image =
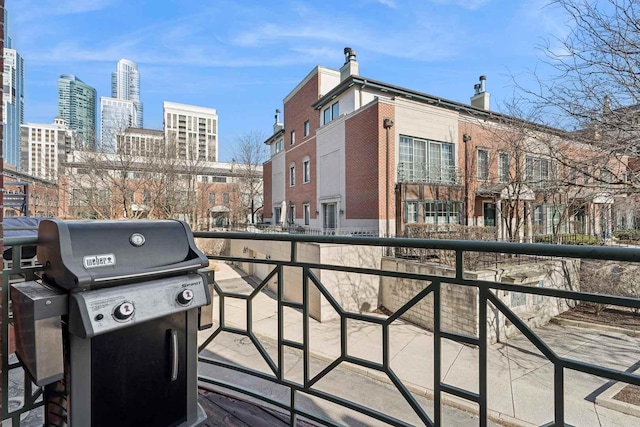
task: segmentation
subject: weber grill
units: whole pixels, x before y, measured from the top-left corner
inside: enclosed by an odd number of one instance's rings
[[[37,260],[43,267],[41,280],[14,284],[11,291],[16,333],[16,353],[36,384],[44,386],[46,425],[79,427],[94,426],[170,426],[188,427],[201,425],[207,418],[197,402],[197,330],[211,326],[209,284],[213,282],[212,271],[205,269],[209,260],[196,248],[190,228],[182,221],[74,221],[42,220],[38,229]]]

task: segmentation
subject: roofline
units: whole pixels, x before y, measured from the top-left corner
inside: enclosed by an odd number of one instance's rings
[[[282,128],[271,136],[266,139],[263,143],[269,145],[272,141],[273,140],[284,134],[284,127]]]
[[[357,84],[363,87],[372,87],[379,90],[394,93],[408,99],[413,99],[430,104],[458,111],[463,111],[471,115],[494,119],[501,119],[509,122],[524,123],[533,125],[537,128],[555,133],[556,134],[568,135],[570,132],[538,123],[532,122],[508,115],[479,108],[466,104],[454,101],[401,87],[375,80],[354,75],[351,75],[313,104],[312,109],[320,110],[337,96],[345,91],[352,86]]]

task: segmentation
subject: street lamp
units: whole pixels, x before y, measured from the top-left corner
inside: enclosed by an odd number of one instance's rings
[[[389,185],[390,155],[389,151],[390,139],[390,130],[394,124],[393,120],[390,118],[384,118],[383,123],[383,127],[386,132],[386,154],[385,177],[385,195],[386,201],[385,205],[386,227],[386,237],[390,237],[389,210]]]
[[[468,146],[472,139],[471,135],[465,133],[463,134],[464,150],[464,181],[464,225],[469,226],[468,219],[469,197],[469,179],[468,156]]]

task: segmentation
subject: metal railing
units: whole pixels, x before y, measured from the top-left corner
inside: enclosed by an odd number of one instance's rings
[[[399,162],[397,166],[398,170],[397,175],[398,182],[419,182],[435,184],[454,185],[461,183],[461,173],[460,169],[454,166],[449,166],[445,165],[439,166],[430,165],[426,163]]]
[[[317,388],[318,381],[325,379],[342,363],[349,363],[386,374],[395,387],[425,425],[442,425],[443,392],[477,404],[481,427],[488,424],[487,388],[488,378],[488,303],[501,312],[553,365],[553,419],[550,425],[565,426],[565,372],[569,370],[640,386],[640,375],[576,360],[560,355],[547,344],[495,294],[499,290],[623,307],[640,310],[640,299],[590,294],[570,290],[536,287],[471,279],[464,274],[463,261],[466,254],[474,252],[633,262],[640,262],[640,250],[632,248],[576,246],[496,242],[363,237],[317,236],[254,233],[196,232],[195,238],[205,239],[270,241],[289,245],[288,259],[260,259],[223,255],[207,255],[210,259],[233,262],[273,265],[271,272],[248,294],[225,290],[215,284],[215,291],[219,299],[218,326],[200,344],[199,362],[238,372],[285,387],[291,392],[287,404],[256,390],[230,383],[218,378],[199,376],[200,382],[252,397],[290,412],[291,425],[296,425],[298,419],[308,419],[323,425],[340,425],[334,421],[316,415],[300,407],[299,398],[303,394],[336,404],[394,426],[407,426],[407,422]],[[390,365],[390,325],[429,295],[433,295],[433,354],[423,356],[433,360],[433,418],[429,416]],[[452,251],[456,258],[454,277],[300,261],[298,254],[300,245],[305,243],[341,245],[363,247],[435,249]],[[388,317],[381,317],[345,310],[323,284],[316,272],[321,270],[423,281],[427,284],[402,307]],[[2,419],[12,419],[14,427],[21,425],[20,416],[42,404],[41,390],[32,388],[26,374],[20,408],[8,408],[10,371],[21,369],[19,363],[9,363],[8,344],[10,316],[9,301],[9,279],[18,273],[30,278],[38,267],[25,267],[16,262],[3,272],[2,307]],[[338,314],[340,327],[340,356],[313,377],[310,372],[310,286],[314,286]],[[478,333],[474,336],[446,331],[442,328],[442,284],[452,284],[477,289],[479,297]],[[477,393],[442,382],[442,340],[450,340],[477,348],[479,385]],[[273,359],[253,330],[252,305],[257,295],[262,292],[273,278],[277,281],[277,356]],[[267,373],[237,364],[232,360],[214,359],[204,355],[204,349],[224,332],[246,337],[253,343],[269,367]],[[350,355],[347,333],[348,321],[367,322],[382,328],[382,363]],[[225,322],[225,297],[246,300],[246,329],[241,329]],[[284,268],[296,268],[302,271],[302,297],[299,303],[286,300],[284,296]],[[284,354],[289,347],[303,353],[303,381],[297,383],[286,379],[284,373]],[[294,341],[284,338],[284,308],[294,308],[302,313],[302,342]],[[36,238],[7,238],[3,244],[13,246],[13,260],[19,259],[21,246],[36,244]]]

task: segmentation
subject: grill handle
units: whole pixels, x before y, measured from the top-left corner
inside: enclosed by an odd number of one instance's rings
[[[170,379],[172,382],[177,380],[178,376],[179,359],[178,346],[178,335],[177,330],[170,330],[171,335],[170,340],[170,355],[171,371],[171,375]]]

